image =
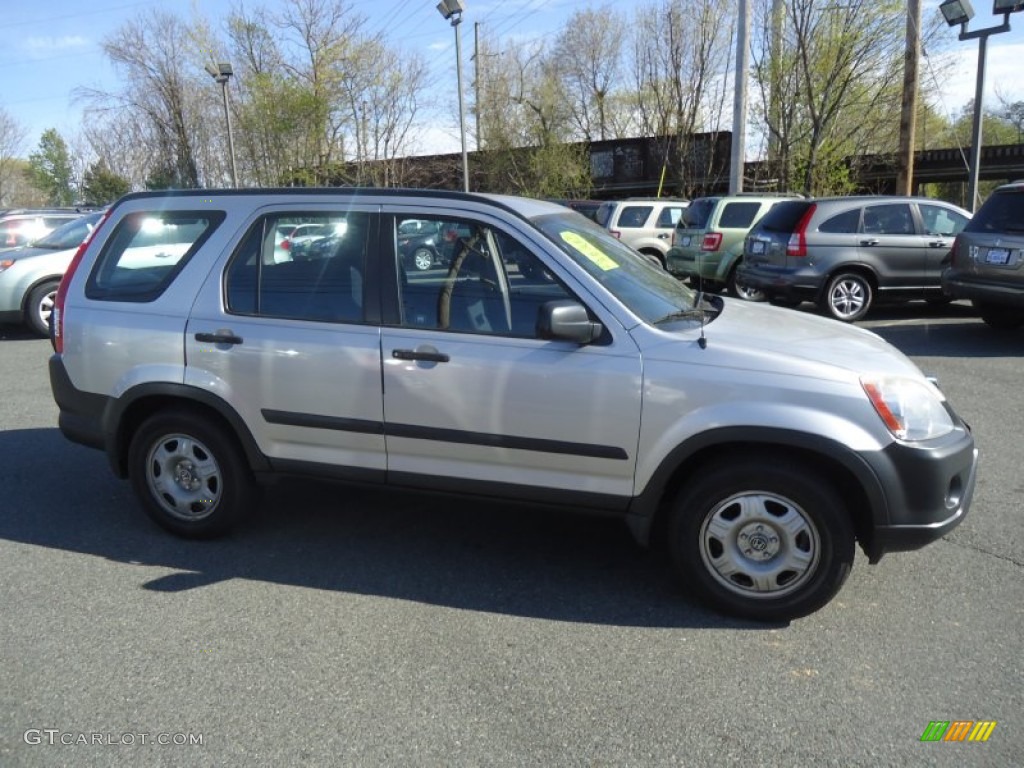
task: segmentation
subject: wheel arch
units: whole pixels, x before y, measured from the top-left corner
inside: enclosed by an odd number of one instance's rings
[[[870,284],[872,291],[876,296],[879,288],[879,277],[877,271],[868,263],[859,261],[855,262],[844,262],[829,270],[822,282],[817,298],[818,302],[825,297],[834,278],[842,273],[852,273],[864,277]]]
[[[889,513],[885,493],[875,472],[864,459],[841,443],[815,435],[776,428],[750,427],[731,427],[711,431],[691,438],[672,451],[658,467],[644,491],[634,499],[627,516],[627,522],[633,535],[641,545],[661,546],[665,542],[672,501],[686,483],[712,464],[734,460],[774,457],[781,451],[819,476],[831,479],[843,499],[847,500],[847,508],[857,539],[866,551],[870,550],[875,526],[888,521]]]
[[[127,477],[128,450],[134,433],[147,418],[158,411],[173,409],[184,409],[208,419],[222,429],[228,437],[236,442],[253,472],[265,472],[270,470],[269,462],[260,449],[241,416],[224,400],[206,391],[185,385],[170,383],[147,383],[131,388],[115,401],[106,415],[106,434],[110,435],[107,451],[112,468],[119,477]]]
[[[27,317],[31,295],[36,289],[48,283],[53,282],[59,285],[63,275],[60,274],[36,277],[27,285],[22,295],[21,306],[22,316]]]

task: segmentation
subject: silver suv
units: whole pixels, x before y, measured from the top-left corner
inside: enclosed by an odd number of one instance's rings
[[[662,266],[666,267],[666,255],[671,245],[672,234],[690,201],[671,198],[631,198],[623,201],[611,201],[603,203],[596,213],[596,222],[607,229],[616,237],[640,253],[657,259]]]
[[[838,592],[852,566],[856,541],[874,563],[887,551],[918,548],[954,529],[969,509],[977,459],[973,437],[937,388],[904,356],[877,336],[821,318],[695,292],[577,214],[557,204],[517,198],[434,191],[293,189],[140,193],[122,198],[77,253],[56,296],[50,376],[62,432],[71,440],[106,451],[114,472],[129,479],[143,507],[156,522],[180,536],[205,537],[223,533],[253,508],[258,480],[283,472],[579,508],[623,519],[640,542],[665,544],[694,593],[721,610],[757,619],[785,620],[814,611]],[[448,264],[408,271],[398,245],[400,232],[414,219],[451,234]],[[301,260],[281,257],[277,231],[298,219],[330,223],[333,233],[310,245]]]
[[[970,212],[936,199],[894,196],[863,196],[784,201],[774,206],[748,234],[736,279],[765,293],[773,302],[794,305],[806,300],[815,302],[821,311],[838,320],[849,322],[863,318],[877,299],[923,299],[935,302],[948,301],[941,289],[941,273],[953,240],[970,219]]]

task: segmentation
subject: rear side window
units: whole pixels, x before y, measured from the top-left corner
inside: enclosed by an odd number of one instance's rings
[[[818,231],[827,233],[840,234],[854,234],[859,232],[861,214],[861,210],[858,206],[829,218],[818,227]]]
[[[595,220],[601,227],[607,227],[613,210],[615,206],[615,202],[608,202],[600,205],[595,216]]]
[[[620,228],[640,228],[644,226],[653,209],[653,206],[625,206],[620,213],[617,225]]]
[[[369,213],[349,212],[345,214],[329,213],[311,213],[303,216],[304,223],[296,226],[289,216],[274,215],[265,217],[255,224],[233,257],[226,274],[225,291],[228,311],[235,314],[323,322],[361,322],[363,318],[364,295],[363,278],[371,229]]]
[[[104,301],[149,302],[159,297],[226,216],[222,211],[160,211],[133,213],[126,216],[118,223],[99,256],[86,285],[86,297]]]
[[[677,207],[673,206],[664,208],[659,215],[656,225],[659,228],[673,228],[680,220],[685,209],[681,207]]]
[[[741,229],[749,229],[753,223],[761,207],[761,202],[729,202],[724,207],[720,217],[719,224],[720,228]]]
[[[678,225],[680,228],[701,229],[705,228],[710,215],[719,199],[720,198],[703,198],[692,201],[690,204],[683,212]]]
[[[813,202],[801,200],[799,201],[786,201],[778,203],[764,216],[759,225],[760,229],[770,231],[787,233],[794,231],[801,219]]]
[[[1024,232],[1024,191],[1017,190],[992,194],[974,215],[963,231],[972,232]]]

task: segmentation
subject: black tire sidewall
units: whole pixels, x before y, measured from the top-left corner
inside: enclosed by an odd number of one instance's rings
[[[128,467],[130,480],[134,491],[147,514],[159,525],[169,531],[185,538],[205,539],[223,535],[248,512],[256,500],[252,476],[235,441],[219,427],[208,423],[196,414],[174,410],[154,415],[145,420],[132,437],[128,452]],[[204,445],[213,456],[220,470],[222,482],[221,498],[217,506],[209,516],[197,521],[185,521],[168,513],[154,497],[147,481],[147,458],[156,441],[170,433],[179,433],[193,437]]]
[[[767,621],[786,621],[804,616],[825,605],[839,591],[851,570],[854,556],[855,536],[848,513],[837,493],[829,486],[797,467],[784,464],[776,467],[754,462],[740,462],[730,465],[721,465],[703,474],[693,485],[682,490],[675,501],[669,528],[669,550],[678,573],[696,592],[699,599],[719,611],[744,618]],[[817,529],[820,545],[819,561],[816,570],[807,583],[796,591],[777,598],[758,599],[745,597],[730,591],[718,582],[705,565],[700,553],[700,529],[707,515],[723,500],[737,493],[748,490],[770,492],[789,499],[796,503]]]

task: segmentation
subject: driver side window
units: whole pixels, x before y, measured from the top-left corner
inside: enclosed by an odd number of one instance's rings
[[[532,252],[515,238],[485,224],[464,219],[442,219],[434,217],[400,216],[395,219],[395,239],[401,285],[402,324],[406,326],[469,333],[536,338],[538,309],[546,301],[569,298],[569,293]]]

